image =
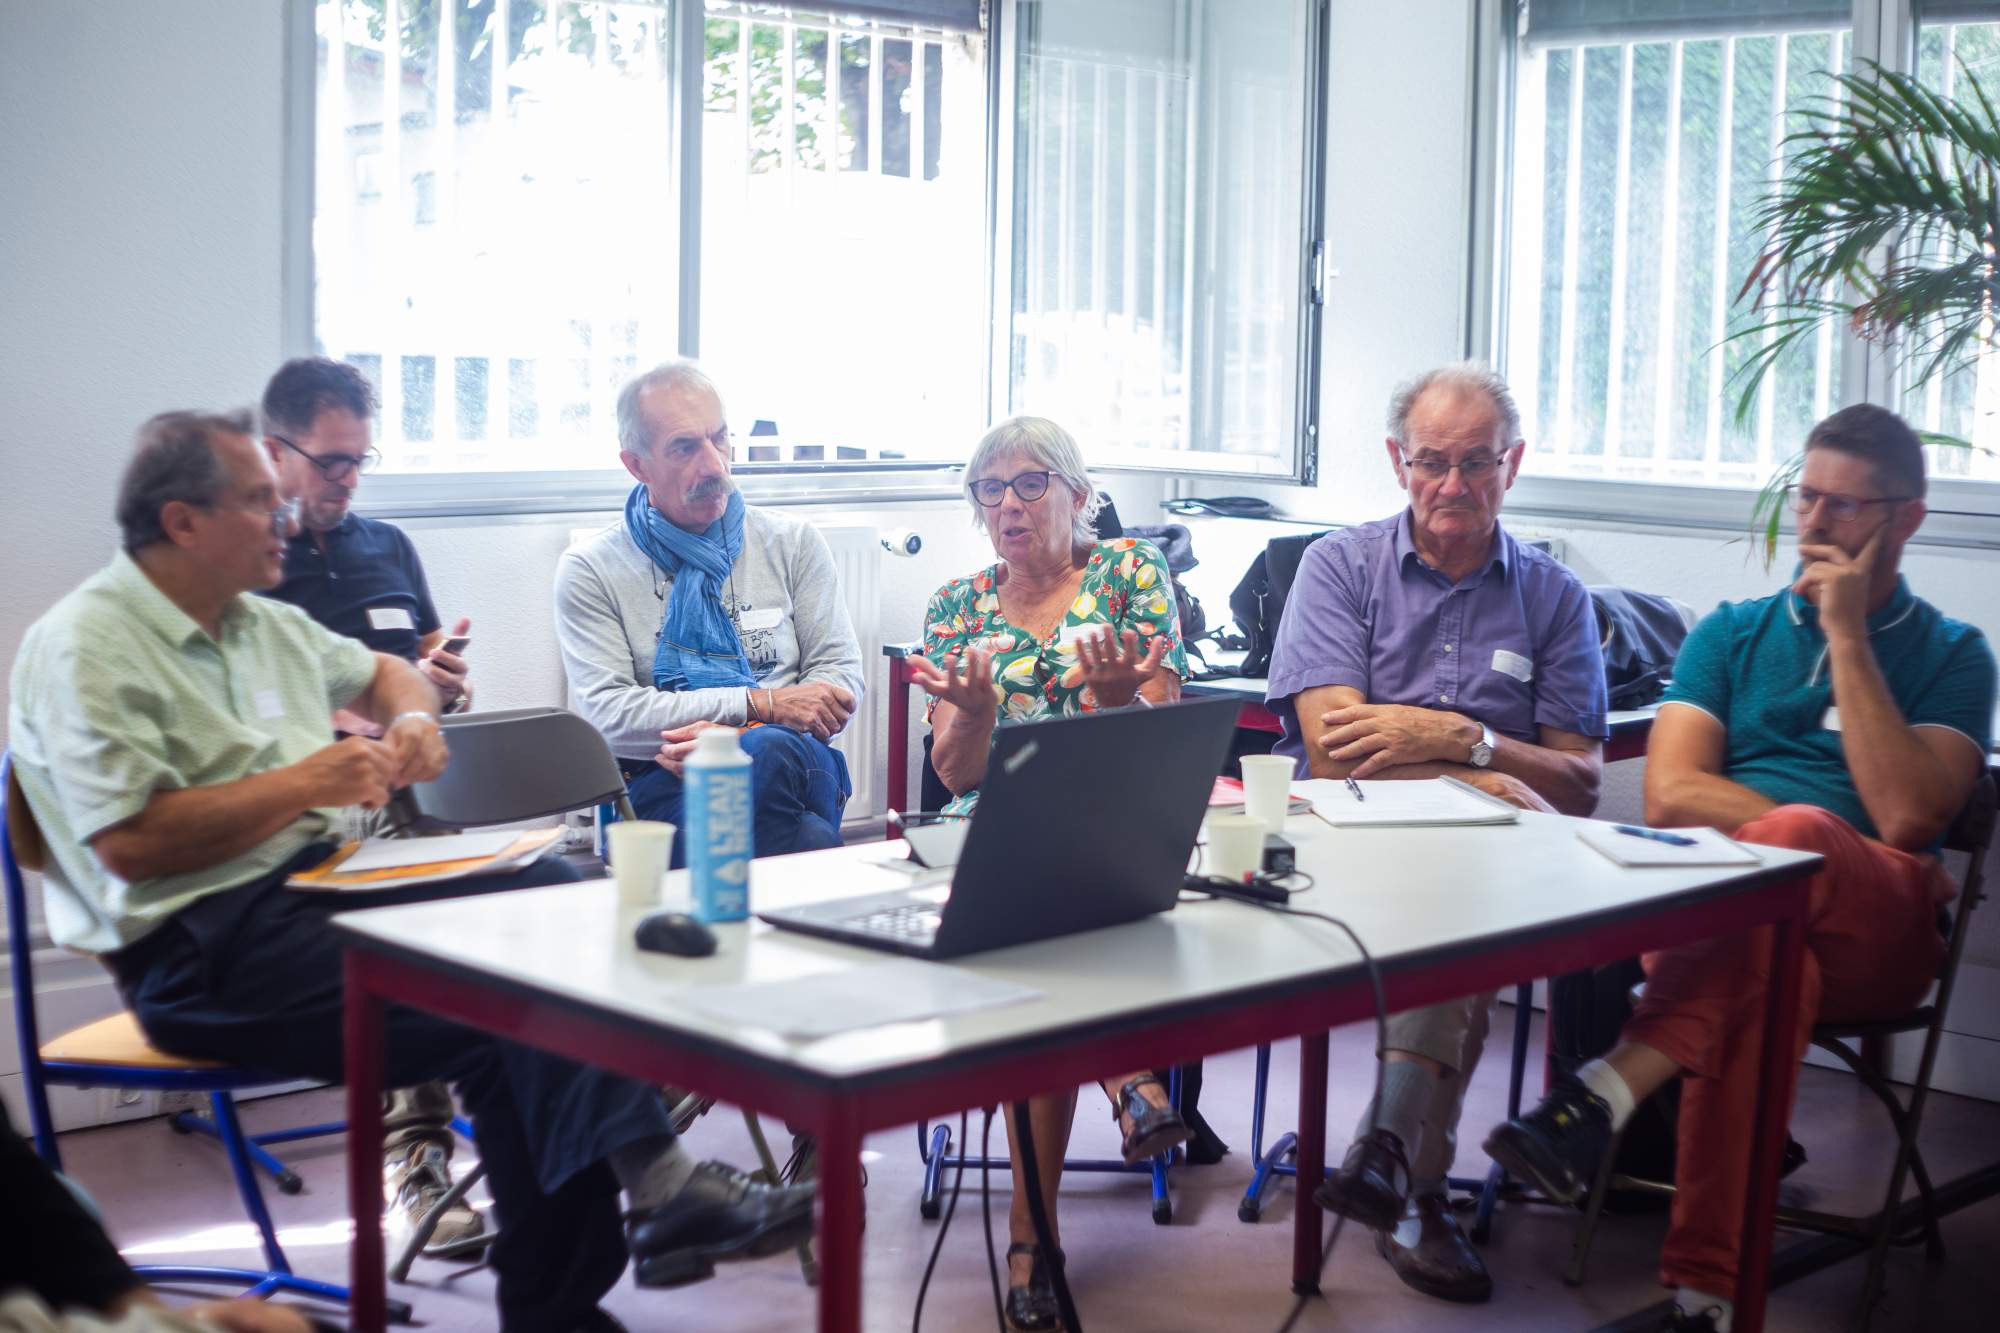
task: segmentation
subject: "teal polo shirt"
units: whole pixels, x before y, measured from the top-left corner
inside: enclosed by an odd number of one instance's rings
[[[1853,785],[1837,728],[1827,642],[1819,626],[1817,609],[1789,589],[1767,598],[1723,604],[1697,624],[1683,644],[1662,702],[1694,706],[1718,720],[1728,733],[1722,775],[1781,804],[1806,803],[1834,812],[1871,838],[1878,834]],[[1948,617],[1912,594],[1901,577],[1889,603],[1868,618],[1869,643],[1896,704],[1911,727],[1939,727],[1961,733],[1984,755],[1990,747],[1996,675],[1994,655],[1980,629]]]

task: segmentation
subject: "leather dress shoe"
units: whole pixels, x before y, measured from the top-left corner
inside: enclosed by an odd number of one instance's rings
[[[814,1186],[769,1186],[717,1161],[699,1165],[686,1185],[666,1203],[627,1215],[627,1242],[639,1286],[670,1287],[712,1277],[715,1262],[764,1257],[796,1246],[812,1236]]]
[[[1061,1320],[1060,1307],[1049,1272],[1048,1262],[1037,1244],[1031,1243],[1016,1243],[1009,1246],[1006,1254],[1010,1260],[1018,1254],[1031,1255],[1031,1273],[1027,1285],[1009,1287],[1005,1303],[1005,1313],[1009,1328],[1017,1333],[1046,1333],[1059,1327]],[[1061,1249],[1054,1251],[1054,1265],[1061,1266],[1064,1260]]]
[[[1377,1127],[1352,1142],[1341,1167],[1316,1188],[1312,1197],[1321,1207],[1378,1232],[1391,1228],[1402,1216],[1411,1178],[1404,1146],[1396,1133]]]
[[[1132,1129],[1123,1136],[1122,1158],[1129,1167],[1172,1150],[1192,1137],[1192,1131],[1173,1106],[1156,1106],[1146,1100],[1138,1090],[1147,1085],[1164,1088],[1160,1079],[1151,1075],[1141,1075],[1124,1083],[1111,1113],[1115,1122],[1123,1114],[1131,1119]]]
[[[1459,1226],[1444,1195],[1428,1193],[1413,1200],[1396,1226],[1376,1233],[1376,1247],[1406,1285],[1429,1296],[1458,1303],[1479,1303],[1490,1299],[1493,1283],[1487,1270]]]

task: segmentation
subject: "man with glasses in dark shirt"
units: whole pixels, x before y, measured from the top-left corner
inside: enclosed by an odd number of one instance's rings
[[[436,687],[447,712],[463,708],[471,698],[464,658],[442,647],[446,639],[413,544],[399,528],[349,511],[360,477],[381,460],[370,438],[377,401],[372,385],[355,366],[322,357],[289,360],[270,380],[262,399],[263,445],[279,478],[280,490],[298,506],[298,530],[287,542],[284,578],[268,595],[295,605],[327,629],[412,663]],[[440,1082],[390,1092],[385,1099],[385,1152],[392,1231],[410,1227],[449,1190],[453,1108],[449,1088]],[[491,1238],[478,1212],[461,1200],[442,1216],[424,1251],[435,1258],[463,1255],[483,1247]],[[367,731],[363,721],[343,715],[337,721],[343,731]],[[452,634],[463,637],[471,623],[462,617]]]
[[[443,647],[449,638],[466,636],[471,623],[463,617],[449,633],[443,629],[430,595],[422,566],[408,537],[393,525],[351,513],[350,505],[361,476],[381,462],[370,432],[378,401],[368,380],[353,365],[317,357],[290,360],[270,380],[262,401],[264,444],[285,492],[300,506],[300,530],[288,545],[285,580],[269,594],[298,606],[327,628],[414,663],[439,691],[449,712],[465,707],[471,698],[464,657]]]

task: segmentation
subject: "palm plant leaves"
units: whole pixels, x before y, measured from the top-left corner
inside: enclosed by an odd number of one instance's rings
[[[1962,95],[1948,97],[1910,76],[1866,61],[1855,71],[1833,77],[1834,87],[1793,109],[1799,126],[1782,140],[1783,175],[1759,206],[1755,224],[1769,238],[1735,298],[1750,316],[1724,343],[1747,340],[1752,350],[1732,375],[1737,421],[1747,424],[1755,417],[1762,382],[1786,351],[1836,322],[1899,354],[1917,384],[1969,367],[1996,342],[1995,319],[2000,309],[2000,112],[1973,70],[1961,66]],[[1771,560],[1787,489],[1802,461],[1795,456],[1764,486],[1753,509],[1751,532]],[[1954,437],[1925,435],[1926,443],[1967,445]]]

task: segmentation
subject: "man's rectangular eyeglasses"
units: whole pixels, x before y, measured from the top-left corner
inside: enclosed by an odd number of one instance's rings
[[[1443,458],[1429,455],[1413,457],[1405,453],[1403,457],[1404,465],[1426,480],[1437,481],[1444,479],[1454,468],[1458,471],[1462,480],[1469,483],[1478,482],[1493,474],[1502,461],[1493,455],[1476,455],[1455,463]]]
[[[1823,502],[1829,515],[1837,522],[1851,522],[1858,518],[1866,506],[1899,503],[1915,498],[1907,496],[1890,496],[1861,499],[1821,491],[1795,484],[1788,487],[1791,507],[1802,516],[1810,513]]]
[[[372,447],[360,455],[334,453],[322,455],[311,454],[286,437],[272,434],[268,437],[274,439],[303,458],[316,468],[327,481],[338,482],[344,476],[355,472],[366,473],[374,470],[381,462],[381,453]]]
[[[968,483],[968,490],[976,502],[987,508],[998,507],[1002,502],[1006,491],[1011,488],[1023,503],[1033,503],[1046,495],[1052,473],[1048,470],[1026,471],[1008,480],[984,478]]]

